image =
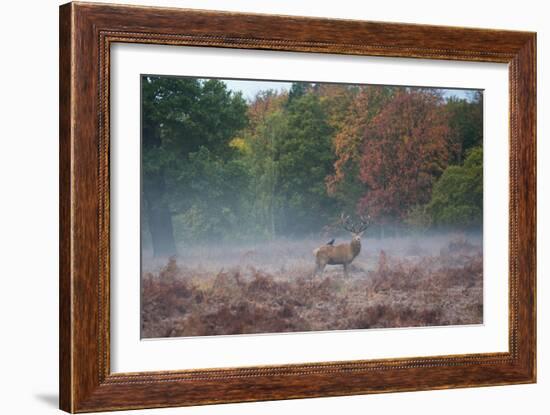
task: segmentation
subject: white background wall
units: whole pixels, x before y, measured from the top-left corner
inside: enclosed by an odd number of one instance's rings
[[[0,412],[12,414],[26,413],[39,414],[57,412],[57,374],[58,237],[58,4],[53,0],[3,2],[1,11],[0,120],[0,200],[0,379],[1,387]],[[196,8],[345,18],[538,31],[538,169],[539,197],[538,238],[539,384],[528,385],[331,398],[211,406],[147,411],[142,413],[175,414],[204,414],[355,413],[462,414],[467,412],[508,414],[527,413],[539,414],[548,413],[550,384],[550,344],[548,338],[549,308],[543,299],[549,290],[546,276],[550,270],[548,255],[550,244],[548,213],[550,209],[550,192],[544,183],[550,179],[550,146],[548,142],[549,122],[543,115],[548,113],[550,89],[543,81],[543,70],[549,63],[550,14],[545,8],[545,2],[532,0],[487,2],[464,0],[454,2],[390,0],[376,2],[307,0],[267,0],[257,1],[235,0],[144,1],[132,0],[133,4],[164,5]]]

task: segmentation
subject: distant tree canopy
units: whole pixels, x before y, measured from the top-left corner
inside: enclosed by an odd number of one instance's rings
[[[342,211],[360,214],[368,211],[378,224],[404,226],[480,226],[482,210],[482,175],[483,105],[481,93],[474,93],[469,99],[447,98],[439,90],[420,88],[303,83],[294,83],[288,92],[262,91],[250,101],[227,89],[224,81],[152,76],[143,76],[142,81],[142,126],[143,222],[148,240],[157,256],[173,255],[176,251],[176,243],[200,240],[268,239],[278,236],[298,236],[318,233],[328,225],[334,224]]]

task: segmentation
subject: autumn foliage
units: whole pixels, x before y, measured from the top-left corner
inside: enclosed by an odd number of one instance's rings
[[[364,131],[362,143],[359,176],[368,191],[360,200],[358,208],[361,211],[368,210],[373,217],[383,221],[388,218],[403,220],[414,205],[429,203],[432,187],[435,181],[443,172],[448,164],[450,148],[448,144],[449,130],[447,116],[439,96],[421,91],[412,91],[400,89],[396,92],[394,97],[372,120]]]
[[[260,90],[252,99],[246,99],[238,92],[229,89],[223,80],[143,76],[142,82],[143,189],[142,194],[144,238],[143,245],[152,249],[157,257],[178,254],[178,245],[197,241],[272,240],[281,236],[307,237],[335,224],[343,211],[350,214],[370,213],[375,225],[371,231],[383,236],[383,228],[400,232],[408,227],[479,227],[482,208],[479,196],[481,177],[464,164],[470,152],[481,149],[483,137],[483,97],[481,91],[455,92],[433,88],[294,82],[288,90]],[[461,180],[474,177],[475,183],[464,185]],[[459,194],[460,210],[453,205]]]

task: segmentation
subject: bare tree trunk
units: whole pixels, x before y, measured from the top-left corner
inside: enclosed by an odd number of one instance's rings
[[[151,234],[154,256],[157,257],[168,257],[176,254],[176,249],[173,230],[172,215],[168,205],[165,199],[165,186],[163,174],[161,172],[153,177],[149,177],[146,184],[144,182],[144,196],[147,206],[146,210],[149,228]]]
[[[172,215],[166,199],[166,186],[164,172],[161,167],[159,170],[153,173],[143,174],[143,197],[146,204],[146,210],[148,226],[151,234],[154,256],[157,257],[169,257],[176,254],[176,248],[174,238],[172,219]],[[144,124],[142,128],[142,145],[144,149],[158,148],[162,145],[161,134],[159,125]]]

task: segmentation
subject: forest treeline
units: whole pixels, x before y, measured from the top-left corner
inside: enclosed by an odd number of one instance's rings
[[[260,240],[318,234],[337,222],[341,212],[356,214],[369,213],[374,223],[371,231],[378,234],[397,229],[426,229],[446,227],[465,229],[480,227],[482,219],[483,184],[483,95],[473,90],[467,100],[445,96],[442,90],[427,88],[301,83],[293,83],[289,91],[262,90],[250,102],[227,88],[222,80],[207,79],[142,76],[142,222],[145,245],[151,245],[157,257],[176,253],[176,242],[215,240],[219,241]]]

